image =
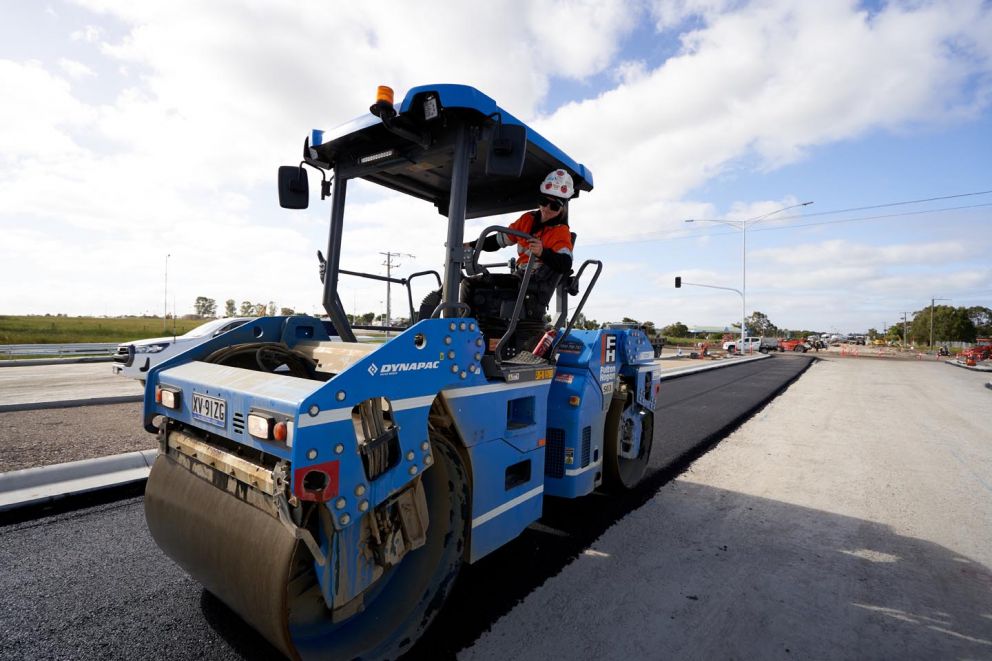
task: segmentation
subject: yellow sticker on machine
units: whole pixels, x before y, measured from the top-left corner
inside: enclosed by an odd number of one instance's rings
[[[541,369],[535,371],[535,380],[548,380],[552,378],[554,374],[554,369]]]

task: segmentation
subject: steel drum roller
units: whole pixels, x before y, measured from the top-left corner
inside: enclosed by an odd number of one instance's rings
[[[160,454],[153,465],[145,491],[145,513],[152,536],[165,553],[288,656],[296,657],[288,629],[287,587],[298,543],[277,519],[193,474],[168,457]]]

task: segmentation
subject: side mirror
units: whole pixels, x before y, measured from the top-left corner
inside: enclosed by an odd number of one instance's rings
[[[307,172],[302,166],[279,166],[278,171],[278,189],[280,207],[288,209],[307,209],[309,201],[309,192]]]
[[[492,130],[486,162],[486,175],[493,176],[521,177],[528,143],[526,128],[522,125],[499,124]]]

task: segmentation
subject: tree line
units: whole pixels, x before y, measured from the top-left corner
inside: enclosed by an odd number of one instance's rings
[[[277,316],[290,316],[303,313],[297,313],[292,307],[279,307],[273,300],[266,303],[254,303],[248,300],[242,301],[239,306],[234,299],[227,299],[224,304],[223,317],[246,316]],[[203,318],[212,318],[217,317],[218,306],[216,300],[205,296],[197,296],[194,302],[194,310],[196,315]],[[360,314],[346,314],[350,323],[369,325],[375,322],[383,323],[385,315],[372,312],[368,312]],[[408,324],[409,320],[404,318],[393,318],[392,323],[402,325]]]
[[[946,305],[935,305],[932,309],[928,306],[914,312],[911,317],[907,316],[905,327],[901,319],[888,326],[884,335],[885,339],[902,341],[905,330],[907,341],[912,344],[930,345],[932,323],[934,345],[944,342],[973,342],[980,337],[987,338],[992,336],[992,309],[983,306],[957,307]],[[883,337],[876,329],[869,329],[869,335]]]
[[[992,309],[983,306],[957,307],[946,305],[935,305],[932,309],[928,306],[913,313],[912,317],[907,317],[905,332],[909,343],[928,345],[931,337],[931,318],[934,344],[945,342],[975,342],[976,338],[992,338]],[[764,313],[756,311],[744,320],[749,333],[759,336],[772,337],[804,337],[820,331],[778,328]],[[891,325],[887,325],[883,334],[873,327],[866,332],[869,339],[884,339],[890,341],[903,341],[904,323],[900,320]],[[689,328],[681,321],[661,328],[660,334],[667,337],[678,338],[689,337]],[[730,326],[739,332],[740,323]],[[646,326],[653,328],[652,322],[645,322]],[[723,334],[713,333],[718,336]]]
[[[292,308],[286,307],[278,307],[274,300],[267,303],[254,303],[245,299],[239,307],[234,299],[226,299],[223,317],[246,316],[276,316],[277,312],[282,316],[290,316],[298,313]],[[217,303],[215,299],[199,295],[194,302],[194,310],[197,317],[212,318],[217,316]]]

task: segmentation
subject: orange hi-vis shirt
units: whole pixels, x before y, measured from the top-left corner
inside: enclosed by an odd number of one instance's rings
[[[543,249],[572,256],[573,245],[569,226],[563,223],[540,226],[536,232],[532,231],[535,223],[535,215],[540,212],[526,212],[508,227],[532,235],[541,240]],[[521,267],[527,264],[530,255],[526,252],[527,242],[523,239],[499,233],[498,239],[504,248],[516,242],[518,252],[517,265]]]

